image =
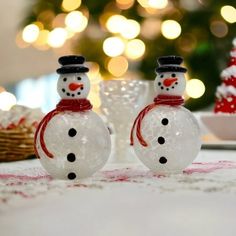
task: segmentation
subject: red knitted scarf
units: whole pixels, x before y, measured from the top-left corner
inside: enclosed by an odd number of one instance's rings
[[[139,142],[142,146],[148,146],[147,142],[146,142],[142,136],[141,131],[141,127],[142,121],[147,113],[155,107],[156,107],[159,105],[163,105],[178,106],[183,104],[184,102],[184,101],[183,97],[179,96],[163,95],[158,95],[158,96],[154,98],[154,103],[151,104],[145,107],[138,115],[135,120],[131,130],[130,139],[130,145],[132,145],[134,144],[134,140],[133,135],[135,127],[136,127],[136,135]]]
[[[37,128],[35,133],[34,140],[34,144],[35,154],[40,158],[36,147],[36,143],[39,131],[40,133],[40,144],[44,152],[49,158],[53,158],[53,154],[49,152],[49,151],[46,146],[44,139],[44,135],[47,125],[52,118],[56,115],[65,111],[77,112],[81,112],[89,110],[93,109],[92,108],[92,106],[89,100],[85,99],[63,99],[57,104],[56,109],[55,109],[50,112],[42,119]]]

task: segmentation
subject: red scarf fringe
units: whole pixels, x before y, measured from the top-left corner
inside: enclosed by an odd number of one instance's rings
[[[40,144],[44,152],[49,158],[53,158],[53,154],[47,149],[44,139],[44,135],[47,125],[52,118],[56,115],[60,113],[65,111],[78,112],[82,112],[87,111],[92,109],[92,105],[88,99],[63,99],[57,104],[56,109],[55,109],[50,112],[42,119],[37,128],[35,133],[34,140],[34,145],[35,153],[39,159],[40,157],[36,147],[36,143],[39,131],[40,131]]]
[[[138,115],[135,120],[131,130],[130,139],[130,145],[132,145],[134,144],[134,140],[133,135],[135,127],[136,127],[136,135],[139,142],[142,146],[148,146],[147,142],[146,142],[142,136],[141,131],[141,127],[142,121],[147,113],[155,107],[156,107],[159,105],[165,105],[176,106],[183,105],[184,101],[183,97],[179,96],[163,95],[158,95],[158,96],[154,98],[154,103],[151,104],[145,107]]]

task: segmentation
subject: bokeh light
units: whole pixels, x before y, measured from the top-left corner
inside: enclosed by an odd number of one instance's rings
[[[180,36],[181,32],[181,27],[179,23],[177,21],[173,20],[167,20],[163,22],[161,26],[161,31],[164,37],[168,39],[172,39],[171,40],[176,38]]]
[[[39,34],[39,27],[35,24],[29,24],[31,25],[27,25],[23,30],[22,35],[23,40],[28,43],[32,43],[37,40],[37,38]]]
[[[134,39],[130,41],[129,41],[126,46],[125,53],[126,56],[130,59],[135,60],[140,58],[144,55],[145,51],[145,45],[143,41],[139,39]]]
[[[109,72],[113,75],[117,77],[119,77],[125,74],[128,68],[128,63],[127,59],[123,56],[118,56],[120,57],[115,57],[110,59],[108,63],[108,66],[107,67]]]
[[[148,5],[152,8],[159,9],[163,9],[163,8],[167,7],[168,4],[168,0],[148,0]]]
[[[67,38],[67,31],[63,28],[56,28],[50,32],[48,36],[48,40],[47,42],[51,47],[58,48],[62,46],[65,42]]]
[[[47,30],[41,30],[39,33],[39,35],[36,41],[35,40],[35,44],[40,46],[48,44],[47,43],[48,38],[49,34],[49,31]]]
[[[212,22],[211,21],[210,27],[211,33],[216,36],[216,37],[221,38],[226,36],[228,32],[228,27],[226,23],[222,21],[218,21],[216,20]]]
[[[24,41],[22,34],[22,31],[18,32],[15,39],[16,45],[20,48],[28,48],[26,47],[30,46],[30,44]]]
[[[84,16],[82,12],[78,11],[72,11],[66,16],[65,21],[66,26],[72,31],[77,32],[81,32],[86,28],[88,23],[88,19]]]
[[[148,4],[149,0],[137,0],[140,5],[145,8],[146,8],[150,7],[149,2]]]
[[[187,95],[192,98],[197,99],[195,98],[200,98],[205,92],[205,86],[203,82],[201,80],[197,79],[191,79],[187,81],[186,90]]]
[[[79,8],[81,4],[81,0],[63,0],[62,5],[62,9],[68,12],[71,11],[72,11],[78,8],[78,6]]]
[[[222,7],[220,13],[221,11],[221,15],[227,22],[231,23],[235,23],[236,21],[236,10],[233,6],[227,5]]]
[[[11,109],[11,107],[15,105],[17,100],[16,101],[16,97],[11,93],[4,91],[0,93],[0,108],[1,110],[5,110],[6,111]]]
[[[115,57],[120,55],[124,52],[125,48],[125,45],[122,39],[118,37],[110,37],[106,39],[103,44],[103,50],[105,54],[111,57]]]
[[[120,33],[125,25],[127,20],[124,16],[120,15],[111,15],[113,16],[109,17],[106,23],[106,26],[109,31],[113,33]]]
[[[123,27],[121,28],[121,32],[120,32],[123,37],[127,39],[132,39],[138,36],[140,32],[140,25],[137,21],[129,19],[127,19]]]
[[[60,27],[65,27],[65,19],[67,15],[68,14],[62,13],[57,15],[56,16],[53,20],[52,22],[52,26],[53,28]]]
[[[34,47],[40,50],[48,50],[49,48],[48,43],[47,45],[49,35],[49,31],[47,30],[41,30],[39,33],[39,35],[36,41],[33,43]]]
[[[147,18],[147,19],[143,21],[141,29],[141,32],[142,36],[143,36],[148,39],[153,39],[160,33],[161,29],[161,20],[154,18]]]
[[[116,0],[117,6],[121,9],[123,10],[128,9],[133,6],[134,2],[134,0]]]

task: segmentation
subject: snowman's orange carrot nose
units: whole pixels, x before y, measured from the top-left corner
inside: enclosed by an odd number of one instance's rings
[[[164,78],[163,84],[167,87],[171,86],[171,85],[179,79],[176,78],[166,78],[165,80]]]
[[[70,83],[69,86],[68,86],[71,91],[74,91],[78,89],[79,88],[83,87],[83,84],[77,83]]]

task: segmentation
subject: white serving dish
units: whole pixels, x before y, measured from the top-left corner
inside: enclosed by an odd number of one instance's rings
[[[224,140],[236,140],[236,114],[223,114],[225,113],[216,114],[212,112],[210,113],[202,113],[200,117],[200,118],[202,122],[210,132],[211,132],[218,138]]]

